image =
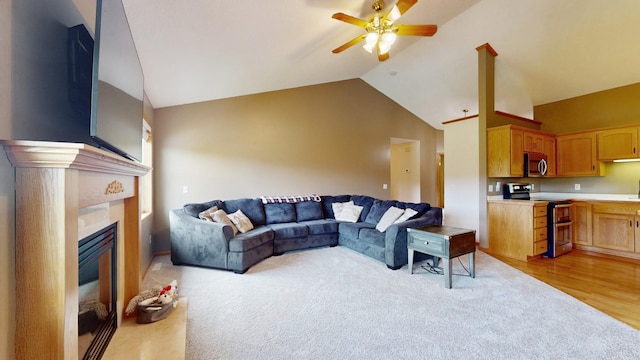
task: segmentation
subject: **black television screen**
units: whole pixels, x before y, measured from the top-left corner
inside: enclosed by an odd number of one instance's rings
[[[95,39],[93,59],[91,105],[91,118],[90,135],[98,145],[127,158],[137,161],[142,161],[142,151],[143,83],[143,73],[123,5],[121,0],[97,0]]]

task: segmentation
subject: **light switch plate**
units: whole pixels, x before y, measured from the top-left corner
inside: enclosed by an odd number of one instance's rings
[[[575,190],[580,190],[581,188],[580,184],[575,184],[574,187]]]

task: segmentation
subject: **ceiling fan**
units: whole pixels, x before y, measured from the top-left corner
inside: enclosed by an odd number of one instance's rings
[[[384,0],[378,0],[373,3],[372,8],[376,13],[369,21],[357,18],[340,12],[333,14],[332,18],[364,28],[366,33],[355,38],[331,51],[334,53],[339,53],[356,44],[364,40],[364,49],[371,53],[376,49],[379,61],[386,61],[389,57],[389,50],[396,39],[397,35],[426,36],[431,36],[435,34],[437,30],[437,25],[409,25],[393,24],[397,19],[417,3],[417,0],[400,0],[388,11],[382,15],[382,11],[385,7]]]

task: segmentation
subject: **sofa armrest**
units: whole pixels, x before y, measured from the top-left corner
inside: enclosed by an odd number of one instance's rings
[[[432,207],[429,211],[420,217],[396,224],[391,225],[385,232],[385,261],[389,268],[398,268],[408,263],[407,234],[406,229],[430,225],[442,225],[442,208],[436,207]]]
[[[205,265],[215,267],[227,267],[227,254],[229,251],[229,242],[233,237],[233,229],[228,225],[201,220],[187,214],[181,209],[174,209],[170,211],[170,226],[171,258],[173,263],[178,264],[184,263],[186,264]]]

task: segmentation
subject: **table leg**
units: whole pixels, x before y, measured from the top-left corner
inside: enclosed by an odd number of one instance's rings
[[[452,279],[452,264],[451,259],[447,258],[442,258],[443,266],[444,269],[445,287],[450,289],[453,286],[451,285]]]
[[[468,254],[469,264],[470,270],[470,274],[472,278],[475,278],[475,252],[472,252]]]
[[[413,264],[414,250],[412,249],[408,249],[408,268],[409,274],[412,274],[413,272]]]

